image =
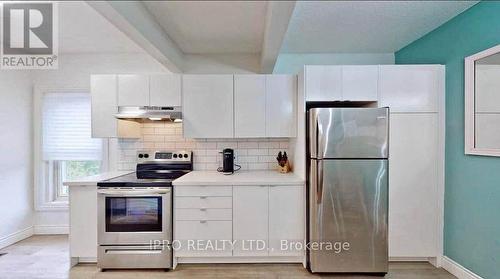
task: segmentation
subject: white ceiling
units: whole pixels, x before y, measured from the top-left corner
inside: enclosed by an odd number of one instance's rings
[[[68,2],[60,1],[59,6],[59,53],[140,53],[145,52],[124,34],[86,3],[82,1]]]
[[[193,54],[209,53],[214,54],[243,53],[257,53],[261,52],[265,24],[267,3],[263,1],[144,1],[145,5],[165,31],[184,53]]]
[[[283,43],[281,52],[288,53],[371,53],[394,52],[419,38],[475,4],[478,1],[334,1],[330,2],[324,1],[301,1],[297,3]]]

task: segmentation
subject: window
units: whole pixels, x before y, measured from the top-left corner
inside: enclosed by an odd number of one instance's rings
[[[80,177],[98,174],[102,166],[102,139],[91,139],[91,109],[90,94],[86,93],[44,93],[42,99],[42,157],[44,168],[44,179],[47,191],[46,195],[49,202],[66,200],[68,195],[68,191],[67,187],[63,186],[63,182]]]

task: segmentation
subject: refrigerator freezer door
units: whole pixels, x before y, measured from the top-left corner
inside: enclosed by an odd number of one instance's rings
[[[309,258],[309,266],[312,272],[354,272],[386,273],[388,269],[388,241],[387,237],[388,205],[388,169],[387,160],[314,160],[310,160],[309,202],[309,241],[310,245]]]
[[[309,110],[309,147],[310,157],[319,159],[326,158],[388,158],[389,112],[389,108],[313,108]]]

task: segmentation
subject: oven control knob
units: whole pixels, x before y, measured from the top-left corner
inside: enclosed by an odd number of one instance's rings
[[[184,158],[188,158],[188,154],[184,154]]]
[[[145,156],[143,154],[139,154],[138,156],[139,158],[143,158]]]
[[[144,154],[144,158],[149,158],[149,154]]]
[[[177,154],[173,154],[173,158],[177,158]]]
[[[181,158],[182,158],[182,154],[178,154],[178,157]]]

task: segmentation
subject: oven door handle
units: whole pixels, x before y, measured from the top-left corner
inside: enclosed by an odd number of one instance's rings
[[[138,190],[140,191],[134,190],[97,190],[97,193],[102,195],[111,196],[134,196],[155,195],[163,195],[168,194],[172,191],[170,189],[166,189],[164,190],[149,190],[151,191],[143,190]]]

